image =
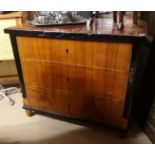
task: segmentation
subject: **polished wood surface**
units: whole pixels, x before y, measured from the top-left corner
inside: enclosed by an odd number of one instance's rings
[[[129,36],[137,38],[145,36],[147,31],[147,27],[145,22],[139,20],[138,24],[133,24],[133,22],[132,18],[124,17],[124,29],[120,31],[119,29],[118,31],[117,25],[113,22],[113,18],[101,18],[95,19],[94,18],[93,23],[91,26],[83,25],[78,25],[62,26],[58,26],[42,27],[38,27],[28,24],[24,24],[21,26],[11,27],[6,29],[6,33],[7,31],[9,32],[16,31],[17,34],[19,30],[20,31],[30,33],[32,32],[37,33],[37,32],[48,33],[64,33],[68,34],[69,33],[82,34],[86,34],[91,35],[95,34],[99,36],[102,35],[111,35],[124,36],[129,37]]]
[[[73,93],[64,91],[54,90],[51,91],[47,90],[33,88],[29,88],[27,87],[28,100],[28,104],[25,104],[35,109],[39,109],[48,112],[52,112],[60,114],[65,116],[69,116],[75,118],[87,120],[103,124],[106,124],[121,128],[126,128],[128,124],[128,121],[122,117],[123,109],[123,108],[122,104],[119,104],[108,101],[101,98],[89,97],[84,96],[82,93]]]
[[[31,107],[50,112],[54,112],[74,117],[101,123],[105,123],[120,127],[127,127],[127,120],[123,119],[123,112],[127,86],[129,73],[130,62],[132,49],[132,45],[128,43],[105,42],[72,40],[40,38],[17,36],[17,41],[24,79],[24,84],[25,82],[28,103],[24,103]]]
[[[130,55],[131,55],[131,50],[132,46],[130,44],[126,43],[117,43],[90,41],[76,41],[60,39],[37,38],[31,37],[19,37],[21,36],[17,37],[18,45],[20,50],[21,60],[25,60],[26,59],[30,61],[35,59],[35,61],[50,62],[56,63],[58,64],[73,65],[79,67],[85,67],[97,69],[106,69],[104,70],[123,72],[128,71]]]
[[[83,93],[87,96],[91,96],[105,98],[113,101],[116,102],[122,103],[124,99],[125,94],[125,90],[128,77],[127,74],[107,71],[83,68],[77,67],[72,67],[64,65],[59,65],[35,62],[22,62],[23,71],[25,83],[28,86],[36,87],[42,89],[57,90],[65,90],[70,92],[74,92],[78,93],[79,92]]]

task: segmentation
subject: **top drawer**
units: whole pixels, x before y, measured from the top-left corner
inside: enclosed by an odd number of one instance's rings
[[[44,38],[24,37],[17,37],[17,42],[19,50],[20,58],[20,59],[24,60],[25,59],[38,59],[42,61],[52,62],[57,63],[68,64],[75,65],[83,67],[100,68],[114,70],[128,71],[131,53],[131,44],[125,43],[118,43],[90,41],[65,40],[59,39]]]

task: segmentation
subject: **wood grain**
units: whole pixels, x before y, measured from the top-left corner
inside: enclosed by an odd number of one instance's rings
[[[117,29],[117,25],[113,23],[113,18],[108,18],[104,17],[106,18],[101,18],[95,19],[94,18],[93,23],[91,26],[81,25],[60,26],[39,27],[38,27],[28,24],[23,24],[22,26],[16,27],[7,28],[8,32],[14,31],[19,32],[23,31],[21,32],[34,33],[40,32],[45,33],[63,33],[61,34],[68,33],[74,33],[78,35],[79,34],[86,34],[91,35],[95,34],[100,35],[115,35],[119,37],[120,36],[127,36],[125,37],[131,36],[136,38],[137,36],[138,40],[143,34],[145,36],[147,32],[147,27],[145,22],[141,20],[139,20],[137,25],[134,25],[133,22],[132,18],[125,17],[124,20],[124,29],[121,31]]]
[[[77,41],[58,39],[39,38],[27,37],[17,37],[18,46],[20,50],[21,59],[24,60],[24,59],[29,60],[39,60],[45,62],[52,62],[64,64],[75,65],[83,67],[88,67],[93,68],[110,70],[115,71],[128,71],[131,52],[131,48],[132,48],[131,44],[125,43],[112,43],[106,42],[84,41]]]
[[[22,64],[23,68],[23,72],[25,83],[25,85],[39,88],[42,89],[42,88],[58,90],[65,90],[71,92],[79,92],[83,93],[88,96],[96,96],[109,99],[110,100],[122,103],[124,100],[126,84],[127,84],[128,76],[124,73],[114,72],[108,71],[83,68],[66,65],[61,65],[48,63],[44,63],[29,61],[23,61]]]
[[[91,97],[87,97],[85,96],[81,93],[73,93],[64,91],[52,90],[52,91],[27,87],[28,103],[27,105],[34,108],[44,110],[42,111],[52,112],[67,116],[70,116],[81,119],[104,124],[107,124],[123,128],[127,128],[127,121],[124,121],[126,120],[122,118],[123,107],[121,104],[113,103],[107,100],[104,100],[99,98]]]
[[[17,42],[19,51],[26,89],[28,103],[28,106],[42,110],[54,112],[87,120],[91,120],[95,122],[111,124],[111,125],[125,127],[127,126],[127,122],[122,118],[126,93],[132,47],[131,44],[123,43],[88,41],[81,41],[58,39],[37,38],[31,37],[17,37]]]

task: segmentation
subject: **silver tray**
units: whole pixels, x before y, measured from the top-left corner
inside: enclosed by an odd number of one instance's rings
[[[59,26],[72,25],[81,25],[86,24],[86,21],[82,21],[80,22],[74,22],[60,23],[54,23],[44,24],[36,23],[32,22],[31,24],[38,27],[49,26]]]

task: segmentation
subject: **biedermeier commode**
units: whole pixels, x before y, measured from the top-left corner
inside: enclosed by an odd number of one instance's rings
[[[128,125],[128,121],[130,114],[130,109],[132,101],[132,97],[138,56],[140,51],[140,47],[145,41],[145,35],[146,31],[143,23],[139,26],[133,25],[131,20],[125,20],[125,28],[121,31],[119,31],[110,19],[96,19],[92,26],[89,27],[85,25],[64,26],[42,27],[37,27],[29,25],[25,25],[17,27],[8,28],[4,31],[10,34],[11,41],[13,49],[21,85],[24,102],[24,108],[30,111],[33,110],[39,113],[63,116],[63,117],[70,118],[102,124],[106,124],[117,127],[122,129],[126,129]]]

